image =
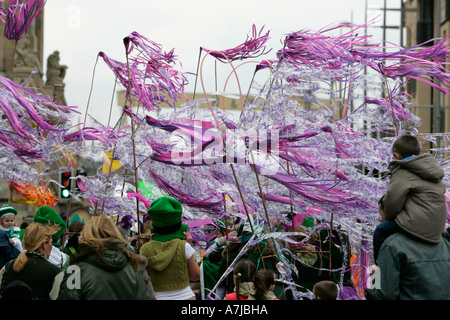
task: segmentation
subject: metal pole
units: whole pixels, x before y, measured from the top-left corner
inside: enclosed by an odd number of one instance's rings
[[[384,49],[386,38],[386,1],[388,0],[384,0],[383,18],[383,52],[385,52],[385,47]]]
[[[434,89],[434,95],[435,99],[434,108],[434,132],[436,133],[440,133],[441,131],[441,112],[440,91]],[[436,23],[435,21],[436,29],[436,38],[440,38],[441,37],[440,26],[441,28],[440,20],[441,22],[440,15],[441,2],[440,0],[436,0],[435,5],[436,6],[435,11],[435,15]],[[440,137],[436,137],[436,147],[440,149]],[[437,79],[435,79],[435,83],[440,86],[440,81]]]
[[[364,65],[364,99],[367,95],[367,65]],[[365,35],[367,36],[368,31],[367,22],[368,19],[367,14],[368,4],[368,0],[366,0],[365,3]],[[367,127],[367,123],[366,120],[363,120],[363,131],[365,131]],[[366,44],[367,42],[367,38],[365,38]]]
[[[404,43],[403,37],[404,21],[405,17],[404,6],[403,0],[400,0],[400,8],[401,6],[400,13],[400,46],[402,47],[404,46],[403,41]]]

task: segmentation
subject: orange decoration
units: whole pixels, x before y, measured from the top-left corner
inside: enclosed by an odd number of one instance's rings
[[[13,200],[18,203],[26,203],[38,208],[42,206],[46,206],[53,207],[58,202],[58,198],[54,196],[54,192],[49,189],[44,188],[42,185],[38,187],[27,182],[21,183],[10,181],[10,189],[12,193],[14,191],[23,197],[14,197]]]

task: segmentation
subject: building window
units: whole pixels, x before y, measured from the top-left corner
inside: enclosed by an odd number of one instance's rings
[[[419,5],[419,20],[417,23],[417,43],[420,44],[433,38],[434,36],[434,1],[424,0],[420,0]]]
[[[410,94],[412,98],[415,98],[416,96],[416,88],[417,84],[416,79],[408,79],[407,88],[408,93]]]

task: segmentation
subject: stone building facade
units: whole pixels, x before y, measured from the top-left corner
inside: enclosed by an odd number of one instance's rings
[[[434,38],[439,38],[446,39],[450,34],[450,0],[403,0],[404,13],[405,39],[406,40],[405,47],[410,47]],[[442,93],[428,85],[418,81],[412,80],[408,83],[407,89],[411,96],[411,101],[414,106],[411,110],[422,119],[421,133],[435,133],[450,132],[450,96]],[[445,140],[440,140],[440,147],[444,146],[448,144]]]
[[[67,66],[61,65],[58,50],[52,53],[44,61],[44,10],[42,10],[28,29],[24,36],[19,41],[5,39],[4,34],[4,24],[0,22],[0,74],[29,89],[48,97],[52,97],[55,103],[61,105],[67,105],[64,93],[65,84],[64,79],[66,72]],[[8,181],[0,180],[0,205],[9,202],[18,210],[18,214],[16,222],[19,226],[25,216],[34,216],[35,210],[31,205],[14,203],[11,199],[11,193],[8,185]],[[60,201],[56,206],[57,212],[64,212],[67,207],[67,201]],[[73,211],[77,210],[78,213],[87,211],[81,208],[82,203],[74,203],[72,206]],[[51,188],[58,197],[58,188],[54,186],[45,186]],[[64,167],[64,163],[57,163],[54,167]],[[55,175],[50,178],[58,181],[59,176]],[[43,69],[46,64],[46,70]]]

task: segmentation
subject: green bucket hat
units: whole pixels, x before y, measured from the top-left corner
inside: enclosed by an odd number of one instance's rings
[[[53,239],[53,240],[57,241],[62,235],[65,231],[67,227],[66,223],[64,221],[61,217],[57,212],[57,211],[50,207],[46,206],[42,206],[37,210],[33,221],[44,225],[50,222],[51,223],[57,224],[60,228],[58,232],[52,235]]]
[[[181,204],[177,199],[167,196],[163,196],[152,202],[147,212],[152,222],[152,226],[151,231],[154,235],[153,240],[161,242],[166,242],[178,238],[184,238],[183,232],[188,231],[188,226],[182,223],[182,208]]]
[[[17,215],[17,210],[14,208],[8,205],[9,204],[4,204],[0,209],[0,219],[7,215]]]

